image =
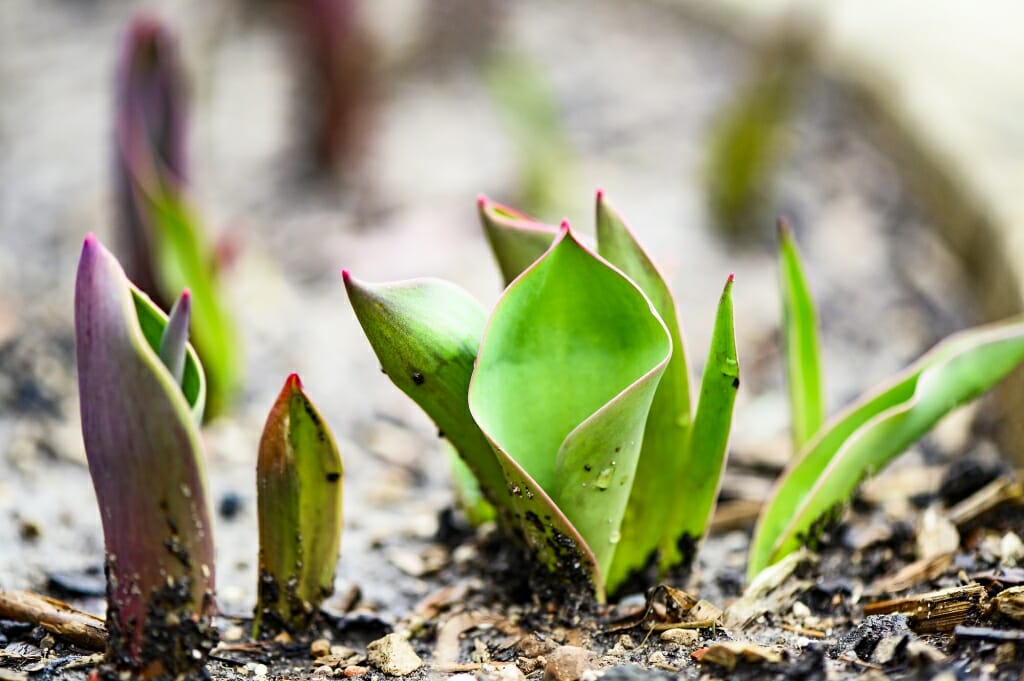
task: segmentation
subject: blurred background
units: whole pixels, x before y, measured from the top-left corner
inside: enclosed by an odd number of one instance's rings
[[[977,12],[953,2],[848,2],[820,3],[662,0],[374,0],[189,0],[137,3],[120,0],[4,0],[0,5],[0,515],[0,588],[34,585],[55,575],[102,588],[102,541],[79,434],[71,288],[82,237],[91,230],[126,259],[118,212],[117,64],[130,25],[141,16],[166,26],[181,59],[186,167],[181,186],[210,250],[240,343],[235,351],[243,378],[236,399],[206,429],[213,499],[217,507],[222,606],[231,613],[251,608],[255,584],[253,461],[264,417],[286,374],[296,370],[337,435],[346,465],[346,529],[340,578],[397,610],[424,591],[422,554],[408,548],[432,537],[451,494],[431,423],[383,377],[346,301],[339,274],[344,267],[368,282],[434,275],[454,281],[490,305],[500,292],[500,278],[477,222],[478,192],[554,223],[565,217],[584,234],[592,233],[594,190],[604,188],[672,282],[694,365],[704,365],[716,298],[727,275],[735,271],[737,332],[744,383],[738,399],[732,456],[742,465],[786,460],[788,417],[779,355],[774,220],[780,213],[791,219],[820,308],[829,407],[832,412],[957,328],[1017,311],[1022,300],[1024,143],[1024,86],[1016,73],[1024,46],[1013,33],[1022,12],[1006,1]],[[973,446],[969,433],[998,424],[1007,401],[972,409],[936,436],[947,451]],[[761,499],[764,488],[734,476],[734,496]]]

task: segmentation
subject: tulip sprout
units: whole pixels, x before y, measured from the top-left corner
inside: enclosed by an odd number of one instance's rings
[[[254,637],[273,635],[281,631],[296,633],[307,630],[317,614],[322,601],[333,593],[342,522],[342,464],[333,437],[319,413],[304,391],[298,374],[291,374],[269,413],[260,443],[257,471],[259,538],[259,587],[253,627]]]
[[[217,637],[208,620],[213,608],[214,571],[213,546],[198,425],[202,417],[206,392],[204,375],[195,351],[187,343],[188,295],[179,300],[171,321],[129,281],[115,258],[91,234],[85,241],[79,263],[75,296],[75,322],[83,439],[102,518],[106,550],[107,592],[108,664],[143,678],[196,674]]]
[[[445,282],[427,279],[372,286],[344,274],[352,306],[387,375],[428,413],[474,473],[485,498],[495,507],[499,523],[510,536],[519,538],[543,566],[603,597],[653,560],[665,569],[693,558],[691,547],[705,534],[723,466],[735,392],[739,384],[732,327],[731,276],[724,290],[697,414],[691,413],[685,355],[671,295],[660,274],[601,192],[598,196],[598,253],[586,249],[565,224],[558,230],[532,221],[520,212],[480,199],[484,227],[509,285],[489,316],[468,294]],[[688,473],[694,466],[701,471],[701,480]]]

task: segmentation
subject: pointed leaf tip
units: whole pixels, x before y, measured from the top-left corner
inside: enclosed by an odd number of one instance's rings
[[[342,269],[341,274],[344,283],[347,287],[350,281],[351,277],[350,272],[346,269]]]
[[[734,273],[730,273],[727,278],[727,285],[731,285],[734,283],[735,279],[735,275]]]
[[[560,236],[571,232],[571,228],[568,219],[563,219],[560,224],[560,228],[559,229],[561,233]]]
[[[482,193],[479,193],[476,198],[477,205],[479,209],[484,209],[487,203],[488,203],[488,199],[486,195]]]
[[[286,387],[290,390],[295,391],[299,391],[303,390],[303,386],[302,382],[298,373],[293,372],[287,377],[286,382]]]
[[[605,192],[602,188],[598,188],[596,191],[596,200],[600,202],[604,200],[605,198]]]

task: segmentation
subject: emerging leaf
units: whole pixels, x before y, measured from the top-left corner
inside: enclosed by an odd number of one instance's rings
[[[733,278],[731,274],[725,285],[719,304],[708,359],[704,370],[696,413],[687,446],[685,472],[676,482],[671,514],[668,525],[672,533],[663,549],[663,569],[681,563],[688,564],[694,559],[698,541],[704,537],[714,509],[726,460],[735,397],[741,382],[734,333],[732,294]]]
[[[581,538],[599,569],[595,576],[599,594],[620,538],[620,527],[633,480],[651,399],[671,354],[671,340],[661,320],[635,284],[582,247],[565,226],[552,248],[512,283],[496,305],[484,335],[469,391],[470,409],[493,446],[509,480],[520,489],[513,496],[549,496]],[[555,519],[536,518],[538,526]]]
[[[156,354],[168,320],[145,296],[133,288],[114,257],[91,235],[85,239],[78,270],[75,297],[75,324],[83,437],[90,470],[101,512],[106,547],[109,645],[108,661],[143,678],[161,675],[191,674],[197,671],[217,637],[208,620],[213,604],[213,547],[197,418],[201,416],[205,391],[202,371],[193,350],[187,346],[181,386]]]
[[[650,563],[655,553],[667,542],[676,539],[668,521],[672,511],[672,500],[687,498],[679,493],[678,486],[689,475],[685,451],[691,420],[689,373],[683,339],[674,300],[669,286],[619,214],[600,190],[597,194],[596,213],[598,252],[634,282],[647,296],[667,327],[672,340],[672,354],[655,394],[648,417],[639,461],[621,532],[622,537],[606,583],[612,591],[632,573]]]
[[[798,451],[818,431],[825,419],[825,405],[818,335],[816,310],[805,278],[799,253],[788,224],[781,218],[778,223],[779,242],[780,284],[782,303],[782,332],[792,423],[794,451]]]
[[[481,194],[477,200],[482,225],[493,253],[498,263],[506,286],[547,251],[558,234],[558,230],[552,226],[537,222],[524,213],[490,200]]]
[[[191,305],[191,297],[189,292],[186,288],[172,307],[167,324],[161,338],[158,354],[162,361],[171,373],[175,381],[180,384],[183,377],[188,336]]]
[[[842,412],[820,431],[803,449],[780,480],[761,514],[751,547],[747,574],[751,576],[795,550],[802,542],[811,540],[824,521],[838,513],[862,478],[877,472],[932,428],[946,414],[991,388],[1024,360],[1024,322],[1017,320],[964,331],[949,337],[899,375]]]
[[[253,627],[253,637],[273,635],[282,631],[297,633],[308,630],[323,600],[332,594],[342,526],[342,463],[333,438],[321,416],[304,391],[298,374],[291,374],[270,411],[260,443],[257,465],[257,503],[259,527],[259,587]]]

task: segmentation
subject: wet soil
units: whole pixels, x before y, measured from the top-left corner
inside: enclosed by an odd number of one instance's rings
[[[646,604],[641,588],[609,609],[560,607],[499,535],[466,528],[452,508],[448,475],[432,424],[382,376],[347,304],[338,272],[343,267],[370,281],[443,275],[491,304],[499,293],[499,278],[475,220],[476,193],[514,203],[519,181],[515,149],[483,84],[475,45],[454,46],[444,59],[431,60],[427,3],[382,2],[366,17],[381,45],[382,87],[366,149],[342,182],[311,180],[300,158],[288,44],[275,20],[219,3],[185,2],[161,8],[182,31],[193,82],[193,196],[212,232],[236,243],[240,253],[226,282],[245,341],[246,385],[234,412],[205,429],[208,470],[216,521],[220,646],[210,670],[217,679],[273,674],[299,678],[362,664],[366,645],[391,630],[408,631],[428,666],[411,678],[432,678],[477,665],[510,663],[538,679],[558,646],[573,645],[592,651],[585,664],[609,680],[709,673],[719,678],[932,678],[947,672],[958,678],[1017,678],[1022,649],[1013,641],[918,633],[897,615],[864,616],[864,604],[877,597],[870,585],[918,559],[915,534],[951,460],[966,454],[981,467],[996,465],[993,410],[987,401],[958,413],[865,490],[821,548],[776,589],[776,601],[745,628],[714,625],[686,644],[611,623]],[[0,589],[28,588],[66,598],[88,611],[103,613],[102,536],[79,434],[71,306],[73,273],[82,237],[88,230],[113,243],[109,158],[111,80],[118,36],[131,13],[125,3],[12,0],[4,5],[0,32],[0,147],[0,525]],[[500,49],[529,56],[549,73],[574,158],[563,174],[568,196],[541,216],[554,222],[565,215],[585,233],[591,231],[591,191],[600,185],[612,197],[673,282],[692,358],[702,365],[720,284],[734,271],[737,332],[743,376],[722,508],[741,509],[762,500],[788,454],[787,417],[777,339],[778,312],[770,219],[746,244],[723,241],[709,221],[702,190],[705,142],[718,113],[750,71],[758,54],[658,4],[609,1],[545,3],[529,0],[492,16]],[[777,176],[775,208],[791,217],[820,306],[829,406],[832,412],[951,332],[977,321],[957,258],[939,242],[852,98],[828,81],[812,76],[792,122],[786,159]],[[322,635],[335,645],[329,665],[314,665],[309,642],[252,645],[244,641],[256,591],[254,452],[267,410],[290,371],[297,371],[339,441],[345,463],[345,531],[335,596],[326,603]],[[722,520],[702,547],[695,572],[672,582],[723,608],[741,596],[750,513]],[[68,645],[26,625],[0,622],[0,678],[84,678],[89,668]],[[1022,536],[1021,513],[985,514],[973,530],[961,528],[962,548],[944,570],[908,587],[918,593],[1011,567],[1012,558],[992,550],[1009,532]],[[691,652],[728,638],[753,641],[779,651],[781,660],[741,662],[733,672],[693,660]],[[967,623],[1008,627],[977,610]],[[946,657],[940,660],[910,643],[925,641]]]

